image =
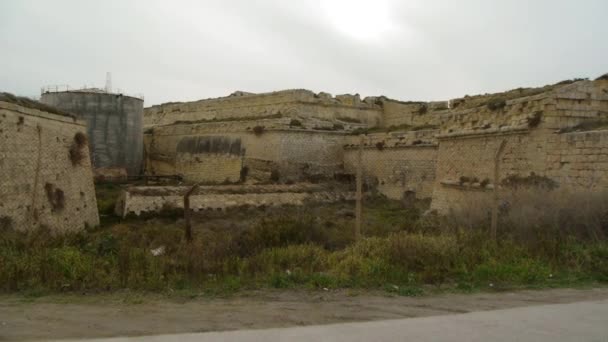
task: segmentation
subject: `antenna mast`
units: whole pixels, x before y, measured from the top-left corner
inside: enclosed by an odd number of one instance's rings
[[[111,93],[112,89],[111,72],[107,72],[106,75],[106,79],[105,90],[107,93]]]

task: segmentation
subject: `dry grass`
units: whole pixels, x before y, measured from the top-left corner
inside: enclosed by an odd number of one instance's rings
[[[466,290],[478,288],[524,286],[567,286],[580,282],[608,281],[608,245],[606,235],[608,201],[605,194],[589,195],[533,191],[504,193],[504,204],[501,208],[499,242],[488,241],[487,226],[489,218],[487,208],[476,203],[446,217],[431,214],[423,215],[424,207],[403,208],[400,203],[380,198],[366,199],[361,241],[353,241],[353,202],[296,207],[268,208],[264,210],[243,208],[226,212],[199,213],[194,222],[194,241],[186,243],[183,232],[183,220],[178,218],[140,220],[128,220],[86,232],[52,235],[47,229],[21,233],[7,229],[0,234],[0,291],[22,291],[36,289],[55,291],[136,289],[158,291],[217,288],[221,291],[234,291],[244,288],[272,287],[357,288],[404,289],[397,292],[403,295],[419,295],[424,285]],[[150,252],[164,246],[164,254],[155,256]]]

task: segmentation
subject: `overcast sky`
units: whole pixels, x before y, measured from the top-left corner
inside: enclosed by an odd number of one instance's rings
[[[19,1],[0,0],[0,90],[37,98],[41,86],[59,84],[104,86],[106,70],[112,72],[113,86],[127,93],[143,93],[146,99],[146,106],[169,101],[182,101],[227,95],[236,90],[262,92],[292,88],[303,88],[335,94],[358,93],[363,96],[382,95],[404,100],[443,100],[465,95],[498,91],[525,86],[537,86],[577,77],[595,78],[608,71],[608,0],[317,0],[212,0],[156,1],[23,0]]]

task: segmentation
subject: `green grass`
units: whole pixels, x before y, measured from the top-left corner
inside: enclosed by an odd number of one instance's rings
[[[139,291],[176,294],[186,299],[199,296],[223,296],[242,291],[264,288],[383,290],[392,295],[417,296],[436,291],[469,292],[483,290],[583,286],[608,282],[608,243],[604,240],[583,239],[538,226],[515,230],[503,229],[497,245],[488,240],[486,227],[464,230],[442,217],[421,214],[429,203],[418,203],[415,207],[405,208],[398,202],[377,198],[366,200],[362,240],[354,241],[353,202],[331,204],[261,209],[240,209],[222,213],[199,214],[194,221],[195,240],[189,245],[184,239],[183,220],[172,218],[133,219],[105,223],[102,227],[82,232],[54,235],[47,231],[16,232],[4,229],[0,234],[0,292],[23,293],[28,299],[55,293],[114,293],[128,289],[136,292],[124,301],[137,304]],[[119,186],[98,187],[100,208],[108,208]],[[149,250],[165,246],[164,255],[154,257]]]

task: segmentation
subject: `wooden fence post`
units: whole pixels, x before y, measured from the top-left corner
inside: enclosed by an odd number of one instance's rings
[[[356,184],[356,218],[355,237],[356,242],[361,238],[362,214],[362,199],[363,183],[362,176],[363,178],[362,165],[362,154],[363,150],[364,136],[360,135],[358,151],[357,157]]]
[[[503,139],[500,144],[495,154],[494,159],[494,170],[493,181],[494,185],[493,192],[492,215],[491,220],[491,237],[492,241],[497,242],[498,211],[499,209],[499,195],[498,190],[499,184],[500,162],[500,156],[506,144],[506,140]]]
[[[185,238],[187,242],[193,242],[193,237],[191,219],[190,201],[190,197],[199,187],[201,183],[197,183],[188,190],[184,196],[184,208],[185,230]]]

